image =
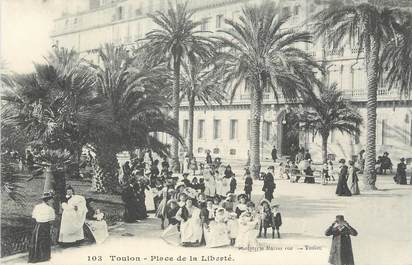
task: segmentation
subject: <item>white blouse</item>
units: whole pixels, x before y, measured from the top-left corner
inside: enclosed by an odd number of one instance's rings
[[[36,205],[33,210],[32,216],[36,221],[37,222],[47,222],[55,220],[55,214],[54,209],[43,202],[43,203]]]

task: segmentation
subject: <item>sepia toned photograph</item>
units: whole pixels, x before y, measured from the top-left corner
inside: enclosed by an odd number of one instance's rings
[[[100,265],[134,264],[173,265],[191,264],[270,265],[412,265],[412,0],[0,0],[1,194],[1,264]]]

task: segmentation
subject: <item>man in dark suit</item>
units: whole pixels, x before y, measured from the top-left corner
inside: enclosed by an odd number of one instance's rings
[[[344,215],[336,215],[336,221],[332,223],[332,225],[326,230],[325,235],[328,236],[333,236],[332,242],[329,259],[329,263],[335,265],[354,265],[354,261],[352,248],[350,236],[357,236],[357,231],[348,224],[344,219]]]
[[[262,190],[265,194],[265,199],[269,201],[270,203],[273,198],[273,194],[274,190],[276,187],[276,185],[274,181],[274,175],[273,177],[274,172],[274,168],[275,167],[271,166],[267,168],[269,169],[268,170],[264,177],[264,184]]]

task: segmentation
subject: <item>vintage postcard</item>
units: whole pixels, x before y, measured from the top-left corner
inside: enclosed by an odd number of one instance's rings
[[[60,265],[174,264],[289,265],[412,265],[412,0],[11,0],[0,0],[1,170],[1,264],[34,263]]]

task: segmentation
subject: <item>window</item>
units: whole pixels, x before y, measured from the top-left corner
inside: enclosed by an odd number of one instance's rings
[[[290,8],[288,7],[283,7],[282,10],[282,15],[285,16],[289,16],[290,14]]]
[[[183,122],[183,138],[187,138],[188,132],[188,121],[186,118]]]
[[[232,140],[237,138],[238,132],[238,127],[237,129],[238,121],[236,120],[230,120],[230,139],[232,139]]]
[[[263,127],[264,133],[264,139],[267,141],[271,140],[270,139],[270,127],[271,123],[270,122],[266,122],[266,120],[263,125],[265,126],[263,126],[264,128]]]
[[[204,137],[204,126],[205,120],[198,120],[198,139],[203,139]]]
[[[294,7],[294,14],[295,16],[299,15],[300,7],[299,5],[298,5]]]
[[[251,132],[251,122],[249,118],[247,121],[247,139],[250,140]]]
[[[410,126],[410,146],[412,146],[412,120],[409,121],[411,125]]]
[[[340,89],[341,83],[341,67],[339,67],[335,65],[332,65],[328,71],[328,84],[331,85],[334,83],[338,84],[337,85],[337,88]]]
[[[121,7],[117,7],[115,15],[115,20],[122,20],[123,18],[123,7],[119,6]]]
[[[214,139],[218,139],[221,138],[221,120],[214,120],[213,137]]]
[[[216,18],[216,28],[221,28],[223,23],[223,15],[219,14],[221,15],[217,15]]]
[[[356,134],[354,138],[355,145],[356,144],[360,144],[360,139],[359,135]]]
[[[386,120],[382,120],[382,132],[381,130],[382,135],[382,139],[381,144],[384,145],[386,144],[386,139],[385,139],[388,135],[388,125]]]
[[[218,148],[214,148],[213,150],[213,154],[219,154],[220,153],[220,149]]]
[[[355,66],[352,67],[352,86],[353,96],[361,96],[363,92],[365,92],[366,91],[367,83],[365,71],[365,69],[355,65]]]
[[[200,155],[201,152],[202,154],[204,149],[201,147],[199,147],[197,151]]]
[[[230,149],[230,155],[236,155],[236,149]]]
[[[211,19],[207,18],[204,18],[202,21],[201,27],[201,31],[208,31],[209,29],[209,20]]]

